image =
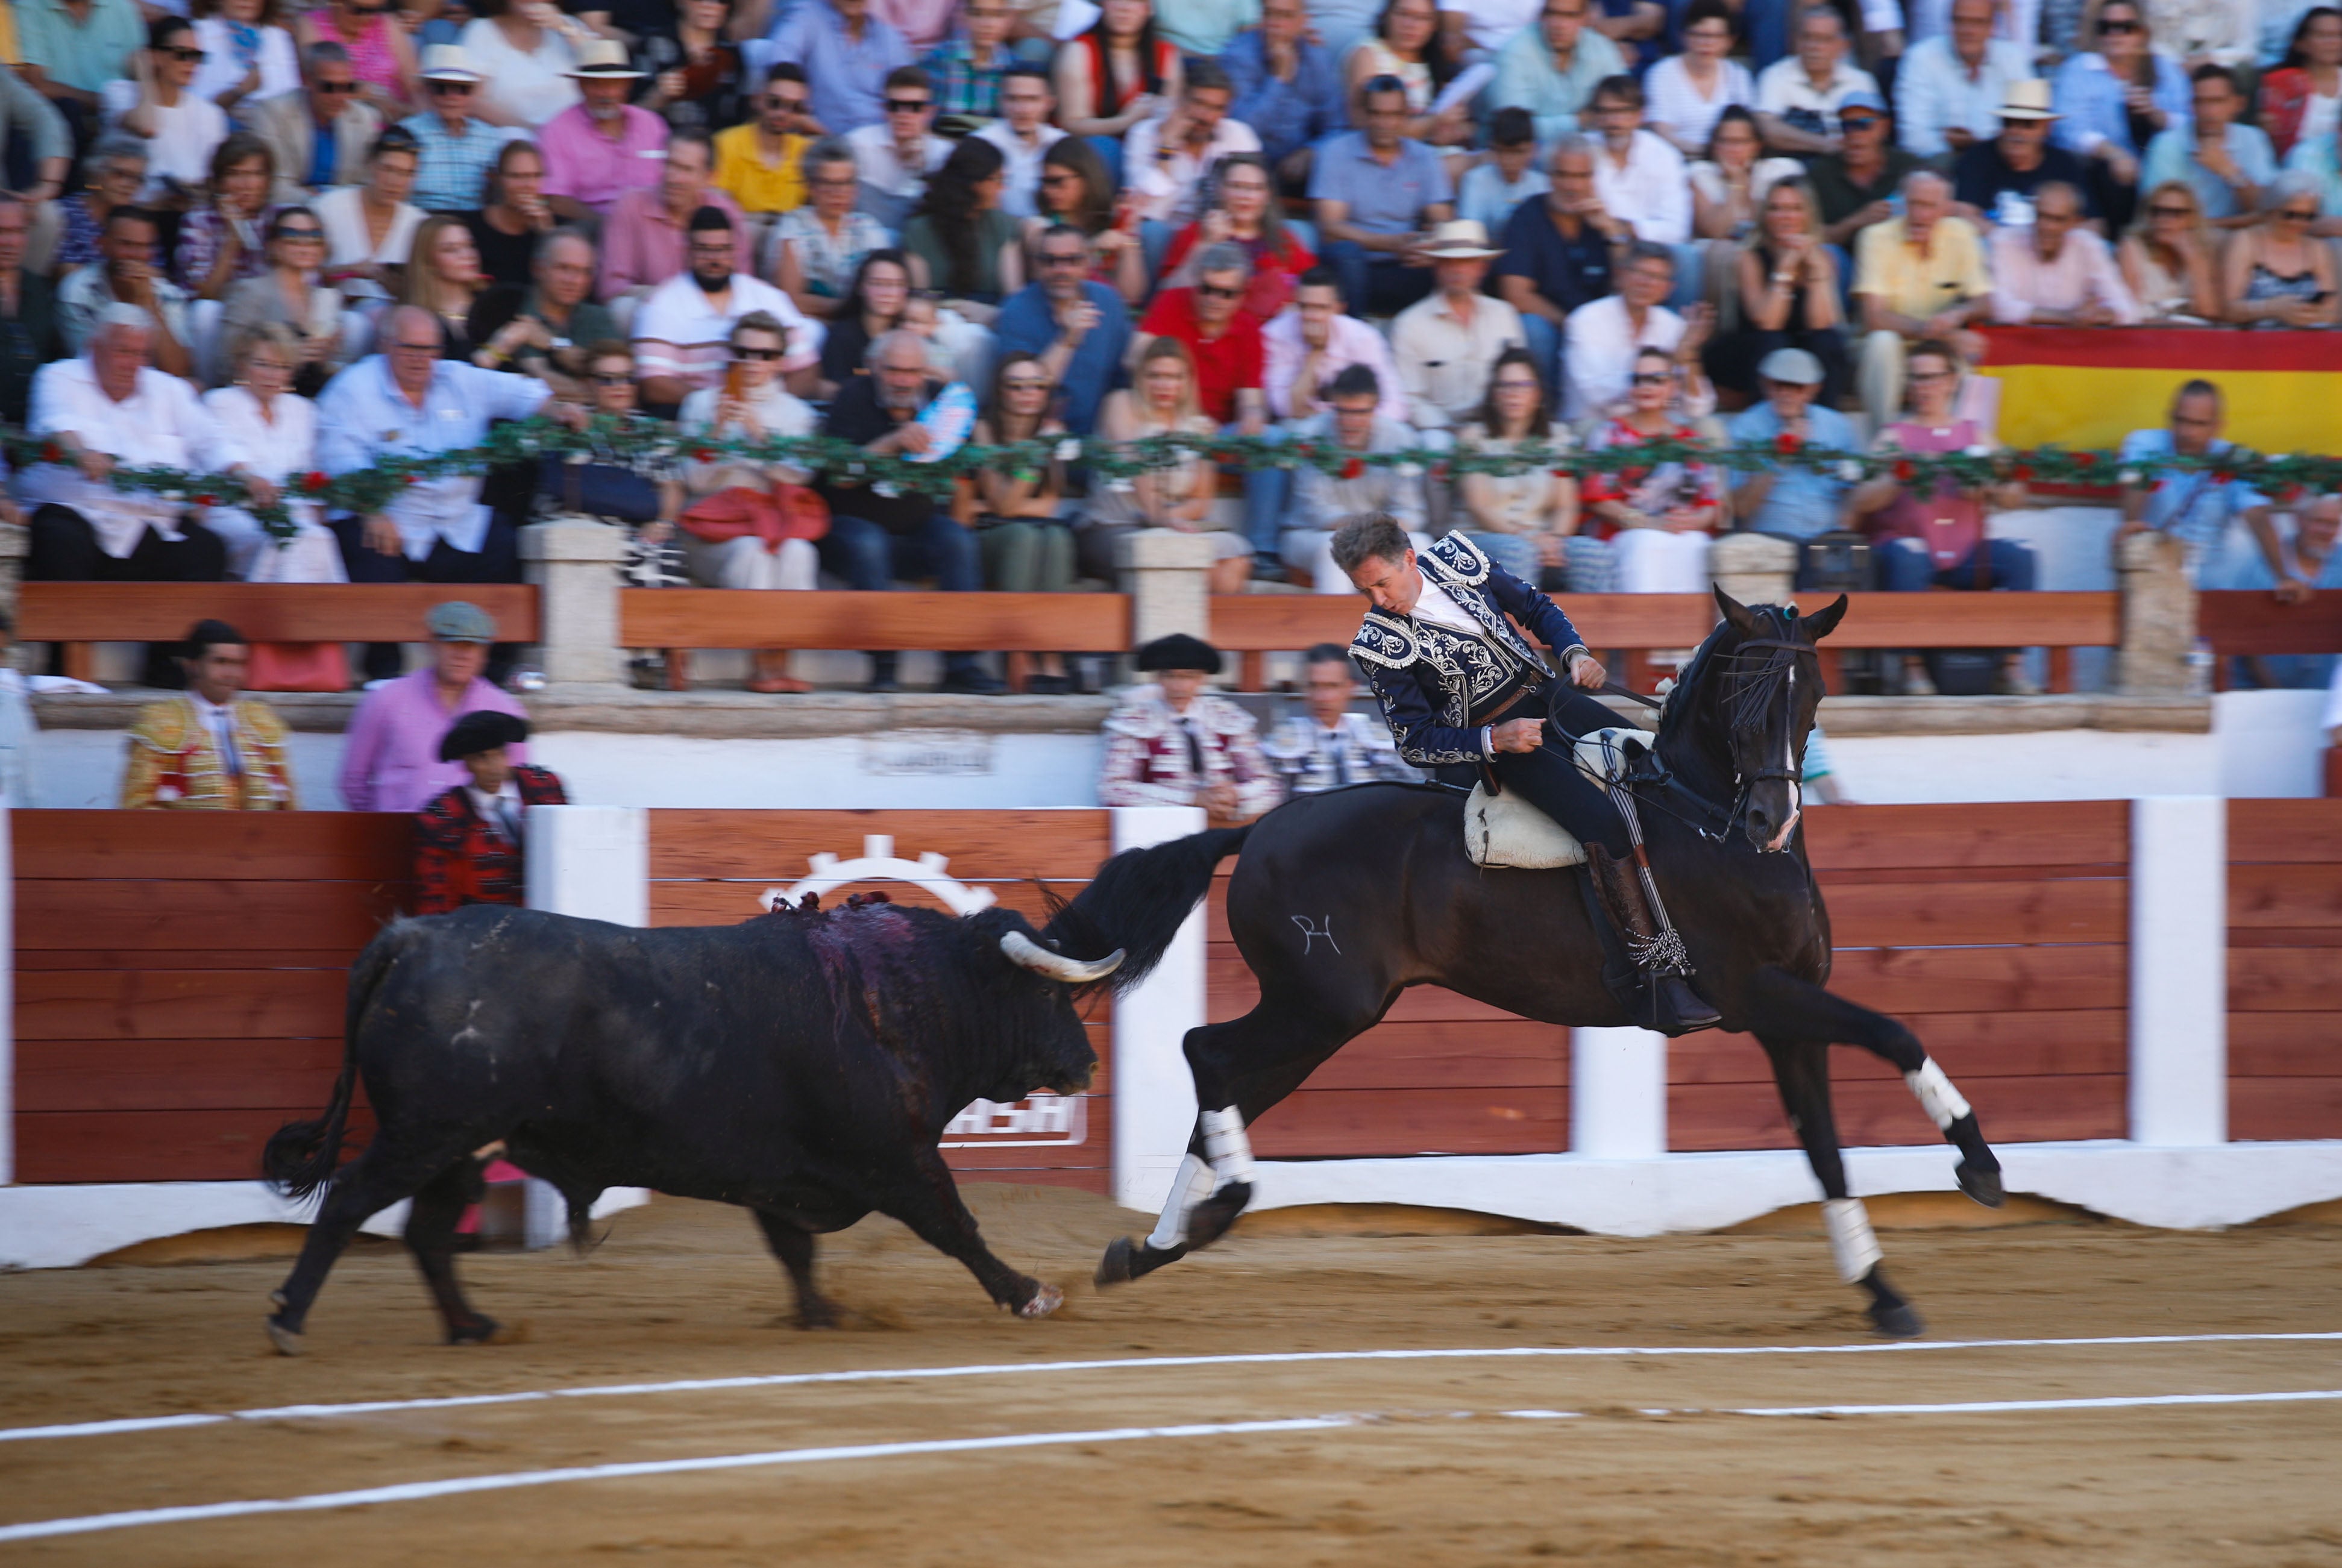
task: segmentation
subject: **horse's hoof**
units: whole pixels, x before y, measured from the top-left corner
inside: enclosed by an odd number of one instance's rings
[[[1956,1168],[1956,1178],[1960,1190],[1975,1201],[1988,1208],[1997,1209],[2005,1206],[2007,1196],[2000,1172],[1986,1169],[1963,1160]]]
[[[1248,1203],[1253,1189],[1248,1183],[1235,1182],[1223,1186],[1194,1207],[1188,1214],[1186,1244],[1190,1250],[1206,1248],[1222,1237]]]
[[[503,1345],[521,1343],[528,1337],[528,1325],[525,1323],[506,1325],[483,1316],[475,1316],[467,1323],[449,1329],[446,1343],[451,1345],[487,1344]]]
[[[1051,1284],[1040,1283],[1032,1297],[1016,1310],[1018,1316],[1027,1319],[1037,1319],[1050,1315],[1062,1304],[1064,1298],[1062,1290]]]
[[[1890,1339],[1908,1339],[1917,1337],[1925,1332],[1924,1323],[1914,1308],[1905,1302],[1887,1303],[1875,1301],[1867,1310],[1877,1333]]]
[[[1129,1283],[1137,1276],[1133,1267],[1134,1243],[1126,1236],[1121,1236],[1109,1243],[1094,1275],[1094,1283],[1101,1288]]]
[[[298,1356],[304,1353],[304,1334],[284,1324],[276,1315],[273,1314],[265,1320],[265,1331],[277,1353],[287,1356]]]

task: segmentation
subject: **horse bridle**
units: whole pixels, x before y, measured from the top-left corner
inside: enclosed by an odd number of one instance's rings
[[[1734,685],[1726,694],[1728,727],[1736,736],[1756,728],[1777,686],[1784,684],[1793,696],[1797,655],[1813,651],[1813,645],[1789,637],[1747,638],[1721,657],[1724,662],[1736,664],[1745,655],[1760,649],[1774,654],[1758,669],[1732,672]],[[1740,819],[1755,784],[1777,779],[1795,785],[1801,783],[1801,770],[1792,765],[1792,742],[1786,737],[1781,764],[1743,772],[1736,755],[1734,780],[1736,794],[1726,818],[1727,824]]]

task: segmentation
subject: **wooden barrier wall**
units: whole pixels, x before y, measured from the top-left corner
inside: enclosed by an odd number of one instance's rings
[[[2129,805],[2122,801],[1818,808],[1806,815],[1806,843],[1833,924],[1833,992],[1904,1021],[1967,1096],[1994,1142],[2123,1137],[2127,1134]],[[1669,1043],[1669,1147],[1684,1151],[1796,1147],[1763,1049],[1752,1037],[1706,1034]],[[1927,1144],[1940,1138],[1893,1068],[1867,1052],[1843,1046],[1831,1053],[1835,1105],[1840,1140],[1847,1145]]]
[[[265,1140],[284,1123],[324,1109],[342,1058],[345,968],[409,894],[412,820],[400,814],[308,812],[257,814],[100,811],[10,812],[15,871],[15,1179],[22,1183],[251,1179]],[[361,1144],[373,1127],[362,1104],[350,1130]]]
[[[1404,991],[1384,1021],[1345,1046],[1298,1090],[1259,1119],[1250,1130],[1256,1153],[1264,1158],[1301,1158],[1555,1153],[1568,1147],[1570,1034],[1567,1028],[1535,1023],[1435,986]],[[1215,880],[1208,909],[1207,1018],[1216,1023],[1240,1016],[1257,1003],[1257,984],[1234,944],[1225,912],[1229,867]]]
[[[1046,918],[1039,881],[1060,897],[1072,898],[1112,852],[1111,812],[1101,809],[1010,811],[707,811],[653,810],[649,831],[649,923],[655,926],[730,924],[759,914],[758,894],[807,879],[811,856],[828,853],[846,862],[863,856],[867,835],[890,835],[895,855],[910,861],[933,853],[947,860],[943,874],[967,884],[989,887],[1001,905],[1018,909],[1038,924]],[[1110,1005],[1101,997],[1085,1018],[1101,1064],[1084,1105],[1081,1142],[1032,1143],[1015,1131],[947,1134],[946,1158],[962,1175],[1070,1185],[1102,1193],[1112,1190],[1112,1068]],[[876,881],[842,886],[822,897],[826,907],[856,892],[884,892],[896,901],[942,908],[941,900],[902,882]]]
[[[2342,800],[2237,799],[2230,803],[2228,823],[2228,1136],[2238,1141],[2342,1137]]]

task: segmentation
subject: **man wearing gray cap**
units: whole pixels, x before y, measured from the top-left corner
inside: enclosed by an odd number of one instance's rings
[[[1837,410],[1815,401],[1826,378],[1819,358],[1803,348],[1785,347],[1772,351],[1758,365],[1758,381],[1765,400],[1732,417],[1726,427],[1734,443],[1773,445],[1783,452],[1783,463],[1753,472],[1733,493],[1733,509],[1740,529],[1802,541],[1847,526],[1852,486],[1832,474],[1789,462],[1791,454],[1811,447],[1853,453],[1862,445],[1853,423]]]
[[[525,719],[523,704],[481,675],[497,631],[494,619],[475,604],[455,600],[435,605],[425,619],[433,657],[430,666],[375,686],[365,694],[350,723],[338,780],[348,810],[413,813],[467,776],[462,763],[440,761],[441,743],[458,718],[472,712],[497,712]],[[525,748],[516,743],[509,751],[515,764],[526,761]]]

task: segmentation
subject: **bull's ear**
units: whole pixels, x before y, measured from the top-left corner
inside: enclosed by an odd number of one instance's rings
[[[1797,624],[1813,642],[1818,643],[1837,627],[1849,605],[1848,596],[1842,592],[1834,603],[1810,616],[1802,617]]]
[[[1763,635],[1764,632],[1755,613],[1726,593],[1720,585],[1715,585],[1712,590],[1718,607],[1725,619],[1744,637],[1756,637]]]

